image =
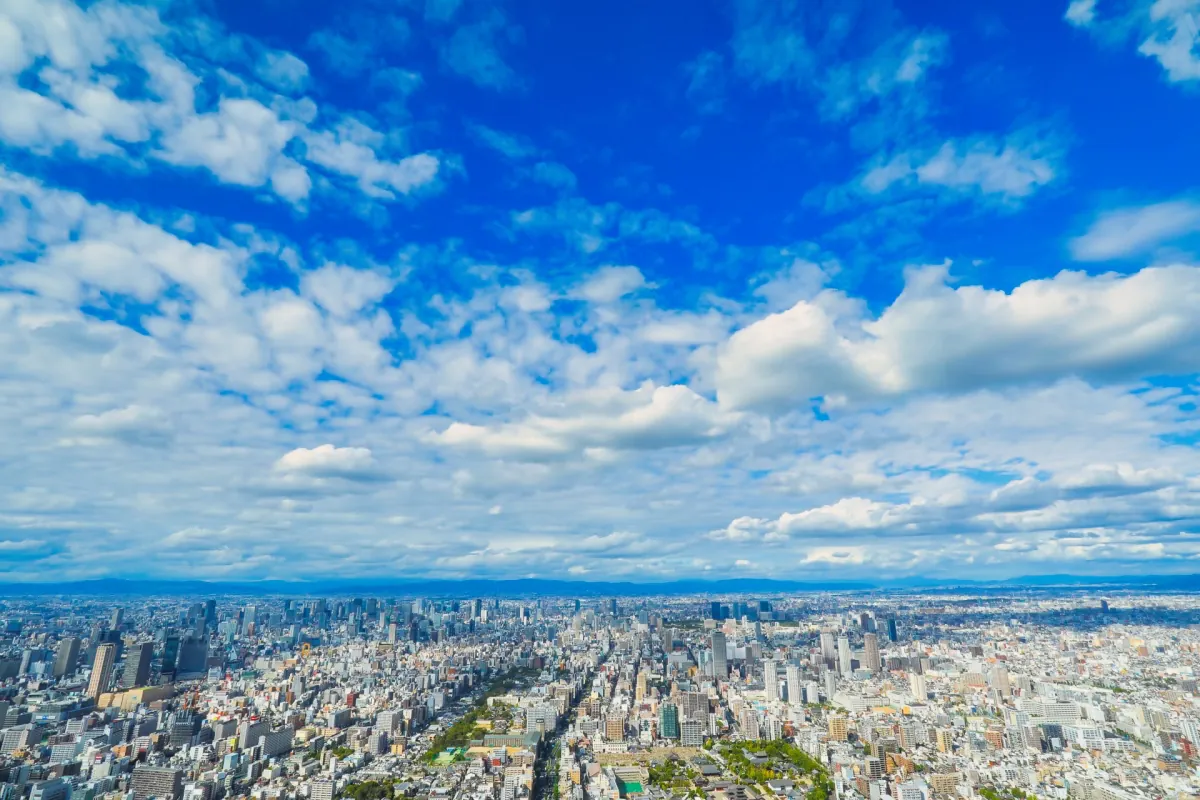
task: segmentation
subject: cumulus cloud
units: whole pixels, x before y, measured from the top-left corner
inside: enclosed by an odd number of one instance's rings
[[[114,2],[83,8],[56,0],[32,13],[30,4],[17,3],[0,12],[9,59],[0,66],[0,100],[7,112],[0,117],[0,141],[45,155],[66,149],[81,158],[119,158],[142,166],[146,161],[205,170],[223,184],[268,191],[302,209],[314,184],[308,168],[313,165],[354,181],[371,198],[390,200],[435,181],[441,161],[431,153],[399,154],[387,152],[382,135],[360,123],[340,122],[329,128],[309,126],[319,112],[312,99],[292,100],[273,94],[273,90],[294,94],[304,87],[308,65],[291,53],[267,49],[253,40],[230,36],[227,51],[215,47],[211,62],[183,56],[176,32],[163,23],[153,9]],[[198,89],[205,81],[221,90],[212,105],[198,100]],[[124,76],[131,71],[146,73],[145,92],[136,91]],[[34,58],[45,56],[49,62],[35,81],[20,82],[37,68]],[[239,63],[228,54],[258,53],[251,63]],[[39,20],[48,14],[61,23],[47,28]]]
[[[371,450],[367,448],[355,447],[337,447],[331,444],[324,444],[311,449],[297,448],[283,455],[275,462],[274,469],[277,473],[299,475],[320,478],[340,478],[350,480],[372,480],[377,478],[378,474]]]
[[[783,411],[804,407],[814,397],[861,400],[923,392],[962,392],[991,387],[1050,382],[1072,375],[1098,382],[1126,381],[1159,374],[1187,374],[1200,368],[1188,345],[1200,335],[1200,325],[1190,310],[1200,299],[1200,267],[1178,266],[1147,268],[1128,276],[1063,272],[1052,278],[1028,281],[1005,293],[976,286],[953,287],[948,281],[948,265],[910,271],[904,292],[875,319],[861,304],[831,290],[738,330],[721,349],[716,366],[717,393],[723,407]]]
[[[565,413],[554,416],[532,416],[520,422],[497,426],[489,426],[455,422],[431,440],[446,446],[476,449],[492,457],[537,460],[581,456],[604,459],[611,451],[650,450],[696,444],[724,437],[738,422],[738,415],[721,409],[686,386],[674,385],[653,387],[647,386],[631,392],[601,391],[578,396]]]
[[[576,291],[577,296],[589,302],[600,304],[612,303],[646,286],[645,278],[640,270],[633,266],[606,266],[591,275]]]
[[[98,445],[109,443],[120,443],[154,447],[164,447],[170,443],[172,436],[172,428],[165,414],[157,409],[133,405],[123,408],[113,409],[97,414],[87,414],[77,417],[72,424],[71,429],[77,436],[66,441],[71,444]]]

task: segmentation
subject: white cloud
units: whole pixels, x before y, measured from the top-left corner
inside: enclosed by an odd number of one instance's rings
[[[945,142],[935,153],[904,152],[870,169],[860,180],[860,187],[870,194],[879,194],[899,186],[920,186],[937,187],[960,193],[977,194],[1010,202],[1020,201],[1055,180],[1059,173],[1055,157],[1045,146],[1026,135],[1014,135],[1003,141],[984,138]]]
[[[1200,0],[1155,0],[1149,11],[1149,18],[1153,33],[1139,46],[1139,52],[1158,61],[1166,73],[1168,81],[1180,83],[1200,80],[1200,4]]]
[[[1096,11],[1096,0],[1071,0],[1063,17],[1071,24],[1080,27],[1086,27],[1091,25],[1095,21]]]
[[[577,296],[592,303],[603,304],[612,303],[647,286],[644,276],[638,268],[633,266],[606,266],[592,274],[576,291]]]
[[[1147,252],[1159,245],[1170,242],[1188,234],[1200,232],[1200,203],[1186,200],[1179,200],[1109,211],[1100,215],[1085,233],[1070,242],[1071,254],[1079,261],[1100,261],[1127,257]]]
[[[1061,272],[1055,277],[1025,282],[1008,293],[975,286],[950,287],[946,266],[910,271],[904,292],[876,319],[868,315],[862,305],[833,290],[736,331],[717,358],[716,383],[722,406],[780,411],[802,408],[814,397],[864,399],[924,392],[959,392],[988,387],[1050,382],[1072,375],[1099,382],[1124,381],[1161,374],[1186,374],[1200,369],[1200,361],[1190,344],[1200,338],[1200,322],[1191,311],[1200,301],[1200,268],[1181,265],[1144,269],[1130,276]]]
[[[256,66],[256,74],[263,80],[274,87],[287,92],[295,92],[304,88],[309,76],[308,64],[291,53],[276,51],[265,51]]]
[[[272,94],[271,88],[293,94],[302,89],[308,75],[305,63],[291,53],[267,49],[257,42],[236,35],[224,36],[210,19],[195,23],[214,28],[221,45],[209,48],[200,59],[180,51],[189,37],[162,24],[154,9],[111,2],[95,4],[84,11],[72,4],[51,0],[48,5],[16,2],[0,10],[0,31],[8,59],[0,64],[0,141],[44,155],[67,151],[81,158],[119,158],[141,166],[148,160],[188,168],[203,168],[224,184],[257,189],[264,187],[296,207],[303,207],[314,184],[297,142],[307,143],[310,163],[353,179],[362,192],[373,198],[392,199],[435,181],[441,162],[434,154],[387,154],[383,136],[362,124],[344,121],[330,130],[310,126],[319,111],[309,98],[294,100]],[[203,85],[205,93],[217,91],[212,107],[197,102],[197,89]],[[126,78],[130,72],[146,73],[144,92]],[[17,80],[31,75],[35,69],[39,80],[32,89]],[[46,67],[34,62],[39,56],[49,59]]]
[[[75,437],[65,441],[69,444],[96,445],[119,443],[157,447],[163,447],[170,443],[172,431],[169,421],[160,410],[134,405],[125,408],[113,409],[97,414],[86,414],[75,419],[71,427]]]
[[[357,121],[346,119],[333,130],[310,133],[306,138],[308,160],[335,173],[356,179],[362,192],[372,198],[393,199],[397,194],[407,195],[418,189],[432,184],[438,176],[440,163],[437,157],[428,153],[415,154],[396,161],[380,159],[376,149],[383,145],[383,135]]]
[[[350,480],[374,479],[377,475],[376,465],[370,449],[358,447],[336,447],[331,444],[324,444],[312,449],[298,448],[287,453],[278,459],[274,466],[275,471],[284,474],[296,474],[318,478],[342,478]]]
[[[488,426],[457,422],[433,437],[433,441],[451,447],[476,449],[492,457],[537,460],[582,456],[603,459],[612,451],[649,450],[697,444],[723,437],[738,423],[738,415],[721,410],[686,386],[647,386],[631,392],[597,391],[574,397],[563,413],[554,416],[536,415],[522,421],[499,426]]]

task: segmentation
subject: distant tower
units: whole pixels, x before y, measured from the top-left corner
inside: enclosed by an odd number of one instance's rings
[[[877,634],[873,633],[866,633],[864,636],[864,654],[865,666],[874,673],[879,673],[881,669],[881,661]]]
[[[116,655],[116,644],[106,642],[101,644],[97,647],[88,688],[88,695],[94,699],[98,699],[101,694],[107,689]]]
[[[837,638],[838,662],[838,666],[839,672],[843,675],[849,675],[852,671],[852,659],[848,636],[843,635]]]
[[[68,637],[59,642],[54,663],[53,676],[58,679],[74,673],[78,661],[81,641],[75,637]]]
[[[150,666],[153,655],[153,644],[149,642],[142,642],[131,647],[126,657],[121,683],[123,688],[134,688],[145,685],[149,682]]]
[[[110,619],[110,628],[113,630],[118,630],[122,624],[123,618],[123,608],[117,607],[112,611]]]
[[[711,636],[711,645],[713,653],[713,673],[715,678],[723,678],[728,676],[727,647],[725,634],[719,631],[714,631]]]
[[[763,665],[765,692],[765,697],[768,702],[777,701],[780,699],[779,685],[779,679],[775,660],[771,659],[763,659]]]

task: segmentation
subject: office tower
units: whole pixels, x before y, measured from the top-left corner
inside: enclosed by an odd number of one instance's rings
[[[773,659],[764,659],[763,663],[765,694],[767,702],[776,701],[780,700],[779,684],[778,673],[776,663]]]
[[[911,673],[909,677],[911,692],[914,697],[923,702],[928,698],[927,680],[923,675],[915,673]]]
[[[864,653],[865,667],[875,673],[881,672],[881,661],[877,634],[873,633],[868,633],[864,635]]]
[[[804,702],[803,698],[801,680],[801,673],[799,667],[793,664],[789,664],[786,668],[787,697],[789,702],[794,705],[799,705]]]
[[[728,654],[725,634],[719,631],[714,631],[711,636],[711,645],[713,653],[713,675],[717,678],[724,678],[728,676],[728,665],[727,660]]]
[[[862,631],[866,632],[870,630],[870,623],[871,619],[868,612],[862,612],[859,619],[860,627]]]
[[[838,667],[839,671],[842,675],[849,675],[852,671],[852,659],[848,636],[844,635],[837,638]]]
[[[142,642],[132,646],[126,657],[121,683],[123,688],[133,688],[146,685],[149,681],[151,660],[153,656],[153,646],[151,642]]]
[[[678,707],[671,703],[664,703],[660,705],[659,714],[659,733],[660,737],[670,739],[678,739],[680,736],[680,729]]]
[[[210,627],[214,627],[217,621],[216,604],[216,600],[210,599],[205,602],[205,620]]]
[[[889,642],[898,642],[898,633],[897,622],[894,616],[887,619],[887,634]]]
[[[581,601],[577,597],[574,601],[574,611],[577,615],[581,610]]]
[[[189,637],[181,643],[177,665],[177,671],[180,675],[202,673],[207,669],[208,645],[206,640]]]
[[[164,673],[174,673],[178,660],[178,655],[180,647],[180,636],[171,632],[164,637],[161,671]]]
[[[57,679],[74,673],[78,660],[81,642],[77,637],[69,637],[59,641],[52,675]]]
[[[821,655],[826,667],[833,668],[836,664],[836,656],[834,634],[831,630],[822,630],[820,635]]]
[[[836,691],[836,672],[832,669],[827,669],[824,674],[825,690],[827,700],[831,701]]]
[[[618,616],[618,603],[616,598],[612,598],[610,601],[610,613],[614,616]]]
[[[123,608],[118,607],[113,610],[111,614],[109,628],[115,631],[119,629],[123,620]]]
[[[712,619],[720,621],[722,616],[721,611],[721,603],[718,601],[712,601],[710,604],[710,615]]]
[[[1107,599],[1102,599],[1100,603],[1100,609],[1102,613],[1107,613],[1109,610],[1109,603]]]
[[[88,695],[94,699],[98,698],[108,687],[114,662],[116,657],[116,645],[108,642],[100,644],[97,648],[88,687]]]
[[[399,625],[395,622],[390,622],[387,627],[387,642],[390,644],[394,644],[398,641]]]

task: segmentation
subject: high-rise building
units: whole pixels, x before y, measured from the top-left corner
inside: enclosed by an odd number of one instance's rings
[[[153,657],[153,644],[149,642],[142,642],[132,646],[126,656],[124,669],[121,681],[122,688],[133,688],[143,686],[149,682],[151,661]]]
[[[95,699],[107,690],[111,678],[111,674],[116,655],[116,644],[106,642],[101,644],[97,648],[88,687],[88,695]]]
[[[898,642],[898,635],[897,622],[894,616],[887,619],[887,634],[889,642]]]
[[[722,619],[721,604],[719,601],[711,601],[710,606],[710,615],[711,619],[719,621]]]
[[[778,701],[780,698],[778,673],[776,663],[773,659],[763,659],[763,664],[765,695],[767,702]]]
[[[849,675],[852,671],[852,658],[848,636],[843,635],[838,637],[837,642],[838,666],[839,672],[843,675]]]
[[[190,637],[181,642],[177,666],[177,671],[180,675],[202,673],[207,669],[208,645],[206,640]]]
[[[115,631],[119,629],[123,620],[123,608],[117,607],[112,612],[110,618],[110,623],[109,628]]]
[[[938,728],[936,734],[936,746],[938,751],[944,753],[951,753],[953,750],[953,734],[951,729],[945,728]]]
[[[713,657],[712,661],[713,665],[713,675],[717,678],[724,678],[729,675],[727,659],[728,655],[725,633],[718,631],[714,631],[711,636],[711,644]]]
[[[865,667],[875,673],[881,672],[881,661],[878,641],[878,637],[876,633],[866,633],[864,636],[864,655]]]
[[[610,611],[611,615],[616,616],[618,615],[618,603],[616,598],[612,598],[610,601]]]
[[[180,646],[180,638],[178,634],[170,633],[163,638],[163,647],[161,669],[162,673],[174,673],[178,662],[178,657]]]
[[[787,698],[792,705],[801,705],[804,701],[800,669],[797,665],[789,664],[786,668],[786,676]]]
[[[679,714],[677,706],[672,703],[661,703],[659,710],[659,733],[660,737],[670,739],[678,739],[680,736]]]
[[[836,667],[836,655],[834,633],[829,630],[822,630],[820,635],[821,655],[826,667],[831,668]]]
[[[53,670],[53,676],[58,679],[74,673],[78,662],[81,642],[77,637],[68,637],[61,640],[58,645]]]

